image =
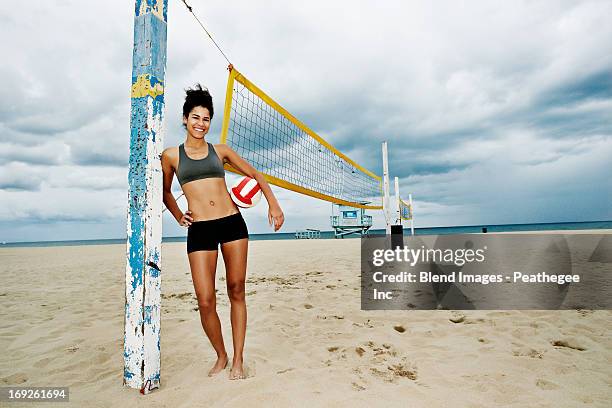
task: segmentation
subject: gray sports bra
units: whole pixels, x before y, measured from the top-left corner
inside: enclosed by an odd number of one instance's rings
[[[208,155],[202,159],[190,159],[185,152],[183,144],[179,145],[179,161],[177,171],[177,177],[181,186],[188,182],[200,179],[209,178],[225,178],[225,173],[223,164],[217,155],[212,144],[208,143]]]

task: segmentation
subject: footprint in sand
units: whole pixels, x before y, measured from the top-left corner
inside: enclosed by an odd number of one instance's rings
[[[412,369],[409,369],[401,364],[396,364],[398,365],[393,365],[386,367],[392,372],[395,377],[403,377],[407,378],[411,380],[415,380],[417,379],[417,375],[416,370]]]
[[[47,366],[53,359],[49,358],[44,358],[35,362],[33,365],[36,368],[43,368]]]
[[[595,312],[593,311],[595,310],[590,310],[580,309],[575,311],[583,317],[587,316]]]
[[[543,390],[554,390],[559,388],[560,387],[556,384],[547,380],[543,379],[537,379],[536,382],[536,386]]]
[[[11,385],[20,384],[24,383],[28,381],[28,378],[25,373],[16,373],[9,376],[5,377],[2,378],[2,382],[5,384]]]
[[[545,351],[539,351],[535,349],[528,347],[521,347],[517,348],[512,351],[513,356],[518,357],[528,357],[533,358],[542,359]]]
[[[585,351],[587,347],[584,347],[575,340],[573,339],[569,339],[565,340],[555,340],[551,342],[552,345],[556,347],[568,348],[580,351]]]
[[[378,344],[372,341],[367,341],[354,347],[354,354],[350,353],[346,348],[333,347],[329,347],[328,351],[334,353],[332,359],[324,362],[327,366],[331,366],[334,362],[345,361],[352,365],[351,371],[357,377],[355,384],[361,385],[364,381],[367,383],[366,377],[362,375],[364,371],[371,373],[375,378],[392,383],[404,378],[414,381],[417,379],[417,371],[415,366],[409,362],[405,356],[398,355],[398,351],[389,343]]]
[[[355,382],[352,382],[352,385],[354,389],[358,391],[362,391],[366,389],[364,386],[362,386]]]
[[[74,345],[72,346],[68,347],[64,350],[66,351],[71,352],[77,352],[75,351],[79,350],[80,346],[78,345]]]
[[[370,370],[372,374],[386,382],[394,383],[397,379],[401,378],[405,378],[414,381],[417,379],[417,374],[416,369],[408,367],[400,363],[401,364],[388,365],[385,370],[378,369],[377,367],[372,367]]]
[[[361,327],[373,328],[374,327],[369,318],[366,322],[362,323],[356,323],[354,322],[352,323],[354,326]]]
[[[456,323],[461,323],[465,321],[465,315],[459,314],[457,314],[452,316],[448,319],[452,322],[458,324]]]

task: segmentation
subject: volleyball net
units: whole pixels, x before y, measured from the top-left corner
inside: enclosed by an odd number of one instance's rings
[[[411,220],[413,216],[412,211],[412,207],[410,203],[407,203],[400,199],[400,216],[402,220]]]
[[[225,143],[261,172],[269,183],[300,193],[331,202],[359,208],[374,209],[382,209],[382,178],[361,166],[339,151],[296,118],[231,66],[228,80],[221,136],[221,143]],[[241,173],[227,163],[224,168],[235,173]]]

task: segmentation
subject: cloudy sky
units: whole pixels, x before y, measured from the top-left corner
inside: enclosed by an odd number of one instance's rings
[[[358,2],[353,1],[265,2],[190,0],[192,6],[239,70],[328,141],[369,169],[381,175],[380,142],[389,141],[390,175],[400,177],[400,191],[414,194],[417,227],[435,226],[603,220],[612,220],[612,30],[610,1]],[[119,1],[56,1],[3,1],[0,6],[0,35],[2,39],[0,136],[0,241],[23,241],[113,238],[125,237],[134,2]],[[165,146],[177,145],[186,139],[180,119],[184,88],[198,82],[208,86],[221,113],[227,75],[225,61],[179,0],[169,0]],[[329,229],[330,204],[274,188],[286,215],[285,233],[308,227]],[[251,233],[271,232],[265,221],[265,204],[244,212]],[[186,235],[171,216],[164,214],[164,236]],[[217,115],[209,139],[218,143],[221,115]],[[384,226],[381,212],[374,212],[376,227]],[[175,179],[173,190],[181,192]]]

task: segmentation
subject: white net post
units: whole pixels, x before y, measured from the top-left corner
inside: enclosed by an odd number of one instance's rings
[[[400,203],[399,180],[399,177],[394,177],[395,199],[395,224],[402,224],[401,212]]]
[[[383,211],[385,219],[386,225],[386,234],[389,235],[391,234],[391,226],[390,203],[390,193],[388,163],[388,156],[387,143],[386,141],[382,143],[383,172]]]

